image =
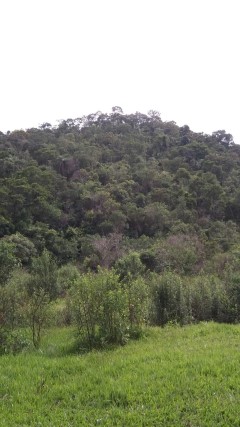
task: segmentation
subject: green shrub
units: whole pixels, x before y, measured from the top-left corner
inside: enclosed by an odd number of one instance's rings
[[[26,311],[26,317],[27,321],[32,333],[32,339],[34,347],[38,349],[40,346],[42,336],[43,328],[48,324],[51,313],[51,306],[49,302],[49,295],[41,288],[36,290],[28,297]]]
[[[0,330],[0,354],[16,354],[28,348],[31,344],[30,342],[21,332],[17,331],[10,331],[5,329],[1,329],[3,330]]]
[[[5,239],[0,239],[0,273],[1,271],[0,278],[0,286],[4,285],[7,282],[11,275],[15,267],[17,266],[18,262],[14,252],[15,250],[15,245],[4,240]]]
[[[65,295],[68,289],[70,289],[75,280],[79,279],[80,273],[77,267],[73,264],[68,264],[64,265],[59,268],[57,274],[57,282],[58,294],[61,295]]]
[[[53,256],[45,249],[40,257],[33,258],[32,262],[31,271],[31,279],[29,282],[29,295],[39,291],[42,289],[49,296],[50,300],[52,300],[57,297],[58,292],[57,281],[58,276],[57,271],[57,265]]]
[[[100,270],[97,274],[93,273],[89,273],[82,275],[80,279],[76,280],[71,290],[71,303],[73,315],[78,329],[79,337],[84,341],[90,349],[101,343],[123,343],[126,338],[127,299],[124,290],[119,283],[118,277],[114,271]]]
[[[155,298],[156,310],[156,323],[162,326],[169,322],[176,322],[182,324],[189,322],[189,310],[186,297],[187,293],[184,287],[182,278],[178,275],[171,272],[167,272],[160,276],[156,284]]]
[[[240,272],[236,271],[231,271],[231,269],[225,277],[225,286],[227,298],[227,303],[225,315],[225,321],[227,321],[231,323],[238,323],[240,320]]]
[[[131,334],[136,336],[140,334],[143,323],[145,323],[148,315],[148,302],[147,289],[143,279],[137,279],[124,282],[120,282],[118,274],[113,270],[100,270],[96,273],[89,272],[77,279],[71,289],[70,293],[72,314],[78,331],[78,335],[81,341],[90,349],[97,345],[116,344],[124,344]]]

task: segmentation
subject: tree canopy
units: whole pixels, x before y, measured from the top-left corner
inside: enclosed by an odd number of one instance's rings
[[[27,264],[29,254],[41,253],[45,248],[55,255],[60,264],[75,261],[94,265],[93,252],[95,257],[95,263],[100,263],[104,253],[99,253],[96,242],[105,239],[105,251],[113,233],[121,234],[124,246],[135,245],[134,240],[144,236],[151,238],[153,247],[157,240],[165,239],[183,231],[189,235],[197,235],[204,243],[215,240],[214,250],[224,250],[219,238],[218,244],[211,231],[221,222],[226,247],[235,242],[239,226],[240,148],[234,144],[232,136],[224,130],[219,130],[210,135],[193,132],[187,125],[180,127],[174,122],[163,122],[158,112],[124,114],[121,108],[116,106],[109,115],[98,112],[80,118],[63,120],[56,127],[46,122],[39,127],[0,134],[0,235],[3,240],[17,243],[19,257]],[[234,224],[235,232],[226,236],[229,223]]]

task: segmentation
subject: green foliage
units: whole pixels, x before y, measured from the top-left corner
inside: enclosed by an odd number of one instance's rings
[[[0,242],[0,286],[5,284],[10,277],[13,270],[16,267],[17,263],[17,259],[14,252],[15,248],[14,244],[7,242],[3,239],[1,239]]]
[[[130,252],[129,254],[119,259],[115,266],[116,271],[119,275],[120,281],[124,284],[124,288],[127,295],[128,303],[128,310],[129,332],[131,337],[134,336],[136,337],[140,335],[142,330],[142,326],[147,323],[149,318],[150,299],[149,291],[145,281],[142,276],[144,275],[145,267],[141,261],[140,256],[137,252]]]
[[[73,314],[80,337],[86,344],[90,348],[100,344],[124,344],[131,333],[140,333],[142,325],[146,322],[146,318],[148,313],[147,294],[146,285],[142,279],[131,280],[124,284],[119,281],[119,277],[114,270],[99,270],[99,273],[88,273],[81,276],[74,284],[71,289],[71,302]]]
[[[75,282],[71,290],[72,307],[73,313],[79,333],[86,342],[89,348],[101,343],[123,343],[126,338],[126,332],[127,326],[126,322],[127,314],[127,302],[126,295],[123,288],[119,285],[118,276],[112,271],[107,271],[101,270],[98,274],[92,273],[88,273],[82,276],[79,280]]]
[[[180,274],[191,274],[196,273],[200,270],[203,265],[205,256],[203,244],[197,235],[181,234],[176,235],[172,235],[163,241],[158,245],[156,245],[155,252],[155,269],[159,272],[169,269],[176,272]]]
[[[31,257],[36,256],[34,246],[39,254],[45,249],[55,255],[59,263],[80,262],[86,268],[96,269],[98,264],[109,269],[125,251],[113,251],[106,248],[111,235],[121,235],[124,242],[146,235],[153,239],[152,248],[143,247],[141,252],[153,253],[159,238],[166,240],[168,236],[181,234],[196,235],[207,247],[207,251],[212,257],[218,252],[230,250],[238,236],[239,212],[239,190],[240,180],[238,170],[240,151],[234,144],[231,135],[222,130],[217,131],[210,135],[195,133],[186,125],[179,128],[175,122],[163,122],[157,112],[127,114],[115,110],[109,114],[96,113],[81,118],[64,120],[55,128],[48,123],[36,128],[1,135],[0,164],[1,168],[0,235],[16,244],[16,253],[24,265],[29,265]],[[181,273],[196,273],[199,265],[192,246],[189,241],[189,250],[184,246],[185,258]],[[85,254],[80,241],[90,236],[98,243],[92,245],[92,254]],[[180,256],[178,262],[170,262],[170,268],[180,273]],[[162,270],[158,263],[148,261],[152,269]],[[70,228],[76,231],[73,235],[69,235]],[[102,244],[96,241],[101,238]]]
[[[125,287],[125,291],[127,295],[128,303],[128,313],[129,331],[130,337],[138,337],[141,335],[143,326],[148,323],[150,315],[149,311],[150,309],[150,293],[145,281],[142,277],[138,276],[135,280],[127,276],[130,278],[126,282]]]
[[[35,348],[39,348],[40,346],[43,329],[48,323],[51,312],[51,307],[50,302],[57,297],[58,291],[57,281],[58,277],[57,266],[53,256],[45,249],[40,257],[33,258],[31,268],[31,274],[29,277],[27,284],[27,293],[25,313],[26,321],[32,332],[32,340]]]
[[[238,323],[240,320],[240,272],[231,270],[226,274],[225,279],[225,284],[227,296],[227,304],[225,312],[225,321]]]
[[[205,321],[209,320],[224,321],[224,315],[227,302],[227,296],[225,287],[223,282],[213,276],[207,275],[200,275],[190,279],[188,282],[189,287],[188,292],[189,292],[190,312],[193,321]]]
[[[121,258],[116,262],[115,267],[116,272],[120,275],[120,280],[127,281],[131,281],[144,274],[145,268],[140,258],[140,255],[136,252],[130,252],[129,254]]]
[[[181,276],[171,272],[164,273],[160,276],[154,275],[150,278],[150,282],[153,289],[153,311],[154,315],[151,321],[162,326],[170,322],[182,324],[205,321],[231,322],[232,323],[239,322],[240,303],[239,280],[239,273],[232,273],[231,271],[225,274],[224,281],[213,275],[207,274],[201,274],[191,277]]]
[[[28,291],[26,301],[36,307],[38,298],[43,311],[49,306],[47,302],[66,297],[68,291],[81,281],[75,264],[81,272],[98,271],[99,266],[106,270],[115,267],[117,273],[108,290],[105,280],[99,286],[106,298],[100,304],[102,315],[91,333],[100,342],[120,341],[148,318],[149,292],[144,283],[146,279],[150,283],[150,272],[161,274],[155,280],[158,292],[150,302],[151,310],[159,316],[158,323],[163,324],[170,321],[183,323],[208,319],[233,322],[239,321],[239,257],[237,243],[239,239],[240,209],[240,152],[231,135],[220,129],[211,135],[193,132],[187,125],[178,128],[175,122],[163,122],[158,112],[124,114],[120,107],[114,107],[110,115],[98,112],[80,118],[63,120],[55,128],[46,122],[37,129],[19,130],[0,135],[0,287],[6,287],[6,301],[14,306],[20,293],[17,283],[11,282],[14,269],[20,264],[31,274],[24,286]],[[12,315],[14,329],[24,321],[9,308],[9,319]],[[84,285],[90,301],[97,297],[94,290]],[[66,320],[71,321],[71,314],[66,307]],[[83,328],[86,333],[86,320]]]
[[[29,290],[30,294],[35,294],[33,293],[38,291],[43,290],[46,295],[48,295],[51,300],[57,296],[57,265],[52,255],[46,250],[44,250],[41,256],[32,259],[31,274],[31,279],[29,283]]]
[[[18,331],[9,331],[5,329],[0,328],[0,355],[7,354],[11,354],[15,355],[29,348],[30,346],[30,341],[25,335]]]
[[[27,295],[26,288],[26,284],[29,279],[29,275],[19,268],[12,272],[12,274],[5,286],[0,286],[0,353],[12,352],[15,353],[25,347],[25,340],[19,330],[19,328],[25,326],[25,311]]]
[[[24,325],[24,308],[26,300],[27,294],[27,284],[29,280],[29,274],[19,268],[14,270],[11,277],[8,281],[5,286],[0,287],[0,328],[2,324],[5,329],[10,329],[12,330],[17,327]]]
[[[60,267],[57,272],[57,282],[58,294],[64,296],[74,283],[75,281],[79,279],[80,275],[79,269],[74,265],[72,264],[67,264]]]
[[[14,254],[17,259],[24,265],[25,265],[29,264],[32,257],[36,256],[36,249],[32,241],[25,236],[24,237],[21,233],[17,232],[18,233],[13,234],[4,238],[5,241],[12,244],[14,248]]]
[[[178,275],[170,272],[165,273],[157,279],[157,283],[155,285],[155,293],[156,315],[156,323],[163,326],[167,323],[172,322],[180,323],[181,324],[188,323],[189,317],[189,307],[188,309],[186,294],[182,278]]]
[[[119,283],[118,278],[112,271],[106,278],[104,277],[100,278],[102,291],[102,300],[99,309],[99,333],[100,339],[103,344],[124,344],[128,338],[128,332],[127,334],[128,324],[127,318],[128,312],[127,296],[126,293]]]
[[[32,341],[35,348],[37,349],[40,347],[42,336],[43,328],[48,324],[50,313],[49,295],[45,291],[42,287],[38,289],[35,289],[33,293],[28,297],[26,311],[26,316],[28,324],[31,330],[32,336]]]

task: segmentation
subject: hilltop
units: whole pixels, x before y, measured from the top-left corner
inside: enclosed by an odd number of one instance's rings
[[[0,237],[13,241],[22,240],[22,244],[29,247],[29,258],[46,248],[55,255],[59,263],[74,262],[95,269],[98,264],[109,267],[124,253],[133,250],[139,251],[146,267],[160,272],[163,268],[159,259],[159,252],[167,252],[166,246],[194,246],[197,258],[195,265],[185,267],[196,272],[210,256],[228,251],[239,241],[240,201],[240,147],[234,143],[231,135],[222,130],[217,131],[210,135],[192,132],[187,125],[180,127],[174,122],[162,122],[159,112],[151,111],[147,115],[139,113],[124,115],[120,107],[114,107],[111,114],[95,113],[82,118],[62,120],[56,128],[45,122],[38,128],[19,130],[0,135],[0,177],[1,189],[0,212]],[[22,261],[28,263],[28,257],[22,256]]]

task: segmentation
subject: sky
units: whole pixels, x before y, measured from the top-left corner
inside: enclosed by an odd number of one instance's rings
[[[4,132],[22,128],[36,127],[45,122],[55,123],[59,120],[78,117],[99,111],[110,112],[113,106],[120,106],[125,113],[146,112],[152,109],[159,111],[164,121],[174,121],[181,126],[187,123],[193,131],[209,133],[223,128],[233,135],[235,142],[240,144],[240,125],[238,106],[240,95],[240,70],[239,49],[240,33],[239,0],[0,0],[0,130]]]

